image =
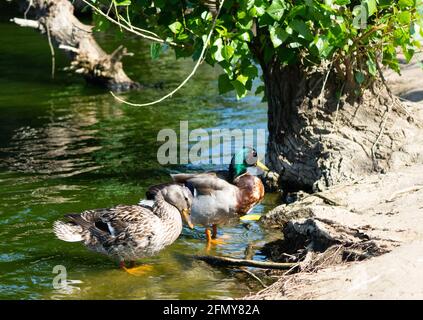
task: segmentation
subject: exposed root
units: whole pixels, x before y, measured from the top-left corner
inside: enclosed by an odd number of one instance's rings
[[[267,244],[261,251],[274,261],[284,262],[299,263],[299,271],[313,272],[321,268],[340,263],[354,261],[359,261],[388,252],[366,234],[359,230],[340,225],[332,221],[315,218],[309,218],[290,221],[284,226],[283,231],[284,239],[275,241]]]
[[[52,57],[52,77],[54,77],[55,63],[55,55],[53,45],[55,45],[62,49],[66,50],[71,60],[71,65],[67,69],[83,76],[88,81],[108,88],[112,90],[121,91],[140,88],[139,84],[131,80],[126,74],[123,69],[121,58],[126,55],[129,55],[123,47],[119,47],[116,51],[109,55],[101,49],[95,40],[92,33],[92,27],[81,23],[73,14],[74,9],[71,3],[67,0],[31,0],[26,8],[36,20],[16,18],[11,20],[19,26],[34,28],[47,35],[49,45]]]
[[[281,230],[281,239],[266,244],[260,251],[270,260],[283,263],[295,263],[299,265],[289,272],[275,270],[271,273],[279,276],[278,281],[257,294],[246,298],[267,299],[304,299],[324,297],[373,297],[369,287],[378,292],[378,297],[394,296],[403,294],[394,287],[390,288],[375,280],[381,277],[388,281],[396,281],[396,286],[401,285],[403,268],[414,270],[413,279],[421,277],[417,254],[402,247],[407,243],[423,239],[423,164],[417,164],[398,171],[366,177],[358,181],[334,187],[318,194],[302,195],[294,203],[279,206],[263,216],[261,220],[263,226]],[[406,290],[413,294],[413,281],[409,281]],[[395,254],[402,249],[401,257]],[[418,247],[419,242],[412,245]]]
[[[54,48],[52,42],[50,31],[50,28],[47,23],[46,26],[46,28],[48,41],[51,54],[51,76],[53,80],[55,76],[55,53]]]

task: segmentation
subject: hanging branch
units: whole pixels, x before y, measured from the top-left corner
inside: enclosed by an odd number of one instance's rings
[[[139,36],[149,40],[161,43],[167,43],[165,40],[161,39],[158,35],[153,32],[139,28],[136,28],[130,25],[130,26],[125,25],[114,19],[107,14],[106,14],[95,6],[86,0],[81,0],[90,7],[96,12],[111,22],[124,29]],[[172,45],[177,45],[176,43],[170,42],[168,43]],[[151,36],[147,35],[144,33],[149,33],[153,35]],[[119,14],[116,18],[120,18]],[[127,20],[122,20],[126,22],[127,24]]]
[[[113,97],[117,100],[125,104],[138,107],[155,105],[172,96],[186,84],[192,77],[196,72],[203,60],[207,46],[210,40],[212,35],[219,15],[224,3],[224,0],[222,0],[219,7],[217,12],[214,18],[211,26],[210,31],[205,41],[199,58],[192,71],[182,83],[176,88],[161,98],[157,100],[147,103],[139,104],[130,102],[118,97],[112,92],[110,92]]]
[[[55,52],[52,41],[50,32],[50,28],[47,22],[45,25],[45,26],[47,34],[48,42],[51,54],[51,76],[53,80],[55,76]]]

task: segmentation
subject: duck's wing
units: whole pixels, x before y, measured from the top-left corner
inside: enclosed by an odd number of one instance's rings
[[[132,225],[140,223],[147,225],[152,218],[157,218],[149,208],[135,205],[127,206],[120,205],[109,209],[103,209],[87,210],[80,214],[69,214],[65,217],[72,222],[80,226],[84,229],[90,232],[90,234],[102,242],[113,242],[116,238],[121,238],[123,234],[127,234]]]
[[[234,186],[223,179],[219,178],[215,172],[206,172],[208,173],[192,174],[175,174],[171,175],[172,179],[177,183],[182,183],[188,187],[194,188],[194,195],[209,195],[216,191],[230,189]]]
[[[170,185],[175,184],[183,185],[187,187],[191,192],[194,197],[198,195],[209,195],[213,193],[213,191],[219,190],[223,190],[227,188],[231,188],[229,182],[229,172],[226,170],[219,171],[213,171],[202,173],[197,173],[187,174],[189,173],[171,174],[173,182],[164,183],[156,185],[151,186],[146,192],[146,200],[153,200],[158,192],[164,188]],[[145,204],[142,199],[139,204],[144,206]]]
[[[216,171],[211,171],[207,173],[214,173],[217,177],[226,181],[230,183],[231,183],[231,176],[229,171],[227,170],[220,170]]]
[[[102,242],[108,241],[110,239],[111,233],[107,225],[108,224],[103,223],[100,218],[97,210],[89,210],[79,214],[69,214],[65,215],[65,218],[72,223],[81,227],[86,232],[87,232]]]

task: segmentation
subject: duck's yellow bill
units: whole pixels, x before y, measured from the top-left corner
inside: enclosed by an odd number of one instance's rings
[[[192,229],[194,229],[194,226],[192,222],[191,223],[191,219],[190,216],[189,211],[188,209],[184,209],[182,212],[182,215],[188,226]]]
[[[240,218],[241,221],[258,221],[261,217],[261,215],[257,214],[247,214],[249,215],[245,215],[241,217]]]
[[[270,171],[270,169],[268,167],[258,160],[256,164],[257,167],[265,171]]]

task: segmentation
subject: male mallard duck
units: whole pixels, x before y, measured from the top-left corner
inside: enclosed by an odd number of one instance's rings
[[[125,260],[133,264],[135,260],[154,255],[177,239],[182,230],[182,217],[191,228],[193,228],[189,215],[192,204],[192,195],[189,189],[183,186],[174,184],[166,187],[157,192],[152,207],[137,205],[119,205],[113,208],[88,210],[78,214],[69,214],[65,216],[69,222],[58,221],[54,222],[54,232],[59,239],[69,242],[83,242],[85,246],[92,250],[119,259],[121,267],[131,274],[140,274],[152,268],[146,265],[129,269],[125,268]]]
[[[233,218],[247,214],[251,209],[263,199],[264,195],[264,188],[263,184],[259,178],[247,172],[247,168],[255,166],[267,171],[270,170],[257,159],[257,153],[255,149],[251,148],[244,148],[233,156],[228,171],[209,172],[193,174],[177,174],[171,175],[174,183],[184,184],[193,192],[194,198],[192,206],[191,217],[194,224],[200,224],[206,227],[206,235],[208,244],[215,243],[221,243],[217,238],[217,226],[226,222]],[[162,188],[171,184],[162,184],[150,188],[147,192],[147,198],[151,198]],[[212,225],[212,232],[208,229]]]

